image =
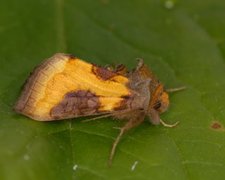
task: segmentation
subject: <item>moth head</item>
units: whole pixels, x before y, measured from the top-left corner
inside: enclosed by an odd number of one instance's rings
[[[156,88],[154,88],[153,92],[152,90],[152,95],[151,97],[149,109],[151,110],[152,109],[159,113],[159,114],[164,112],[168,109],[169,103],[169,97],[168,93],[164,90],[164,88],[162,84],[158,84]]]
[[[148,115],[150,119],[150,122],[155,125],[160,124],[160,113],[162,113],[166,111],[169,105],[169,97],[167,93],[163,90],[163,86],[160,85],[156,90],[151,97],[152,98],[150,102],[149,110],[148,111]]]
[[[154,109],[160,113],[161,113],[165,112],[168,108],[169,104],[169,97],[167,92],[163,91],[162,94],[161,92],[153,106]]]

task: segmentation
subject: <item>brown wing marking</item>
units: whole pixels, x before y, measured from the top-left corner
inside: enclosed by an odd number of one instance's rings
[[[53,119],[62,119],[66,118],[77,117],[85,115],[87,116],[89,115],[96,114],[100,106],[100,104],[99,97],[89,91],[84,90],[80,90],[75,92],[70,92],[66,94],[63,100],[57,105],[50,110],[50,115],[52,118]]]
[[[111,79],[113,77],[117,75],[116,73],[106,68],[97,66],[95,65],[93,65],[92,70],[92,71],[96,76],[97,77],[100,79],[105,80]]]

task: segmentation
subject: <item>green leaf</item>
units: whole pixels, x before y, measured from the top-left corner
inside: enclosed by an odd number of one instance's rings
[[[0,37],[1,41],[0,54],[0,121],[0,180],[73,179],[180,179],[225,179],[225,128],[225,32],[225,2],[220,0],[190,0],[186,1],[176,0],[84,0],[80,1],[68,0],[56,0],[52,1],[40,0],[36,1],[26,0],[8,0],[0,3]],[[170,95],[170,109],[160,117],[169,124],[180,120],[180,123],[176,128],[167,128],[160,126],[153,126],[147,121],[125,135],[119,145],[111,168],[106,167],[111,146],[119,131],[112,127],[122,126],[123,123],[110,118],[86,123],[82,123],[81,119],[56,122],[37,122],[13,112],[12,107],[18,97],[23,83],[32,69],[42,61],[58,52],[69,53],[93,63],[104,65],[122,63],[133,69],[136,65],[136,58],[143,58],[145,62],[168,88],[186,86],[187,90]]]

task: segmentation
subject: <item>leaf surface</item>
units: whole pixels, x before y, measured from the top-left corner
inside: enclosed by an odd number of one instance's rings
[[[6,180],[43,179],[136,179],[144,180],[151,179],[225,179],[225,131],[224,127],[225,119],[225,2],[218,0],[191,0],[187,1],[175,0],[146,0],[142,1],[136,0],[94,0],[75,1],[71,0],[38,1],[22,0],[8,0],[1,3],[0,10],[0,63],[1,67],[0,74],[0,170],[0,179]],[[82,123],[81,119],[47,123],[33,121],[23,116],[15,114],[12,109],[13,105],[18,97],[23,83],[31,70],[43,60],[58,52],[69,53],[93,63],[104,65],[122,63],[132,68],[137,65],[136,58],[143,58],[145,62],[168,88],[186,86],[187,90],[170,95],[171,104],[168,111],[161,116],[167,123],[181,122],[176,128],[167,128],[160,126],[153,126],[147,121],[124,136],[117,149],[112,167],[107,167],[107,162],[111,145],[119,130],[112,129],[123,124],[110,118],[86,123]]]

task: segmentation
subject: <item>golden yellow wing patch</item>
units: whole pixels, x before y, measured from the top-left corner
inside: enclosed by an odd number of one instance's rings
[[[119,107],[125,97],[130,97],[131,92],[127,85],[129,82],[128,78],[112,71],[86,62],[74,57],[64,54],[57,54],[50,58],[37,67],[27,81],[27,82],[21,96],[18,101],[15,107],[15,110],[34,119],[43,121],[46,120],[62,119],[81,116],[82,115],[91,115],[92,113],[105,112],[110,112]]]

